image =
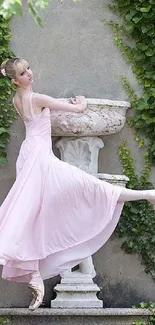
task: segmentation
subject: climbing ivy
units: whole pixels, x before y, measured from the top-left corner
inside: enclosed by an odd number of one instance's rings
[[[147,201],[140,200],[140,201],[127,202],[123,210],[119,224],[116,230],[116,234],[121,238],[126,238],[123,242],[122,247],[127,253],[137,253],[141,255],[142,260],[142,264],[145,265],[145,270],[148,274],[149,271],[154,278],[155,274],[155,211],[151,203]],[[145,159],[145,163],[142,171],[140,177],[135,173],[135,168],[133,164],[133,159],[131,156],[130,152],[127,148],[125,142],[123,142],[119,149],[119,155],[123,168],[123,173],[130,178],[128,185],[128,188],[141,190],[145,189],[149,189],[153,188],[152,184],[148,181],[148,177],[150,172],[150,161],[146,152],[144,157]]]
[[[147,320],[145,319],[144,321],[143,316],[141,320],[139,320],[139,319],[133,322],[132,325],[154,325],[155,323],[155,303],[153,302],[148,303],[142,302],[141,302],[139,306],[138,307],[138,308],[143,309],[147,309],[150,313],[150,315],[148,315]],[[137,309],[136,305],[132,308]]]
[[[123,171],[130,179],[128,187],[134,189],[149,189],[154,187],[149,180],[151,166],[155,164],[155,76],[154,72],[155,64],[155,0],[113,0],[111,4],[106,5],[121,17],[122,24],[112,21],[109,22],[114,34],[114,40],[124,56],[127,62],[131,64],[132,69],[136,76],[142,91],[142,96],[138,97],[128,81],[124,76],[121,76],[123,86],[128,93],[134,113],[134,117],[128,120],[128,125],[134,128],[136,136],[135,137],[138,146],[146,149],[144,156],[144,166],[140,176],[137,175],[132,156],[124,141],[119,149],[119,156],[123,167]],[[119,237],[125,237],[122,247],[126,252],[130,253],[134,252],[140,254],[142,258],[142,262],[145,266],[145,271],[151,273],[154,278],[155,276],[155,212],[153,206],[147,201],[126,202],[119,225],[116,232]]]
[[[155,1],[153,0],[113,0],[111,5],[107,5],[124,19],[122,25],[116,22],[112,21],[109,22],[114,32],[114,40],[121,51],[123,55],[125,55],[127,62],[131,63],[132,69],[136,76],[138,81],[142,88],[143,92],[143,96],[139,98],[137,96],[131,97],[131,102],[135,113],[134,118],[131,123],[136,129],[148,139],[148,151],[152,164],[155,165],[155,72],[154,74],[155,66]],[[134,43],[129,40],[134,41]]]
[[[10,324],[10,322],[6,316],[4,317],[0,316],[0,325],[2,325],[7,324],[5,325]]]
[[[7,155],[5,149],[8,142],[10,136],[9,134],[9,130],[12,123],[15,117],[15,113],[11,100],[11,95],[13,88],[9,79],[4,77],[0,74],[0,164],[3,164],[7,162]],[[11,37],[11,31],[8,24],[8,21],[6,20],[0,15],[0,63],[9,57],[13,57],[13,53],[11,52],[9,48],[9,44]]]

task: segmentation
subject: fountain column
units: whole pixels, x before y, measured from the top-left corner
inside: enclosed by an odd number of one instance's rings
[[[122,175],[114,175],[98,174],[98,162],[99,150],[104,147],[104,143],[97,135],[106,135],[118,132],[121,130],[125,123],[126,110],[130,107],[130,103],[116,101],[93,99],[87,99],[88,104],[88,108],[84,114],[66,113],[55,112],[52,116],[52,122],[54,135],[60,135],[63,137],[56,143],[56,147],[60,150],[61,160],[71,164],[105,181],[122,186],[125,186],[128,179]],[[97,292],[101,289],[92,281],[96,274],[91,255],[81,263],[76,271],[68,270],[61,274],[61,283],[54,288],[57,294],[56,300],[51,301],[51,308],[103,308],[103,302],[97,298]]]

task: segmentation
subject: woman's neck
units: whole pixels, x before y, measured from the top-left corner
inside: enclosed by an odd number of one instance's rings
[[[18,86],[17,91],[31,91],[32,93],[33,89],[32,91],[32,86],[27,86],[29,87],[19,87]]]

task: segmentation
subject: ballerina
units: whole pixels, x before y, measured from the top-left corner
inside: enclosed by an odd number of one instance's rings
[[[1,63],[1,73],[10,79],[16,87],[16,93],[12,103],[25,124],[26,136],[22,143],[16,163],[16,179],[0,208],[0,264],[3,265],[2,277],[10,281],[21,282],[27,282],[33,297],[29,307],[33,311],[41,305],[44,295],[44,280],[59,274],[79,264],[86,258],[96,252],[106,242],[113,232],[118,222],[125,201],[147,200],[155,204],[155,190],[132,190],[110,184],[100,180],[69,164],[58,159],[53,152],[51,138],[51,120],[52,110],[57,110],[85,114],[87,104],[84,96],[76,96],[75,99],[71,98],[67,103],[47,95],[36,93],[32,91],[33,74],[27,61],[19,58],[13,58]]]

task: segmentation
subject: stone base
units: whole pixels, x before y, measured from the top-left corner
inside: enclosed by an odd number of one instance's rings
[[[56,299],[51,301],[51,307],[54,308],[62,308],[60,309],[67,308],[102,308],[103,306],[103,302],[97,298],[97,292],[101,290],[99,288],[93,281],[91,275],[85,275],[78,271],[73,271],[75,272],[64,273],[66,274],[62,275],[61,283],[57,285],[54,289],[56,291],[57,295]]]
[[[137,320],[148,324],[148,318],[151,314],[151,312],[147,310],[143,309],[118,308],[96,309],[53,309],[49,308],[42,309],[40,308],[35,311],[31,311],[27,308],[0,308],[0,317],[1,321],[7,325],[54,325],[82,325],[80,324],[91,325],[93,324],[98,325],[130,325]]]

